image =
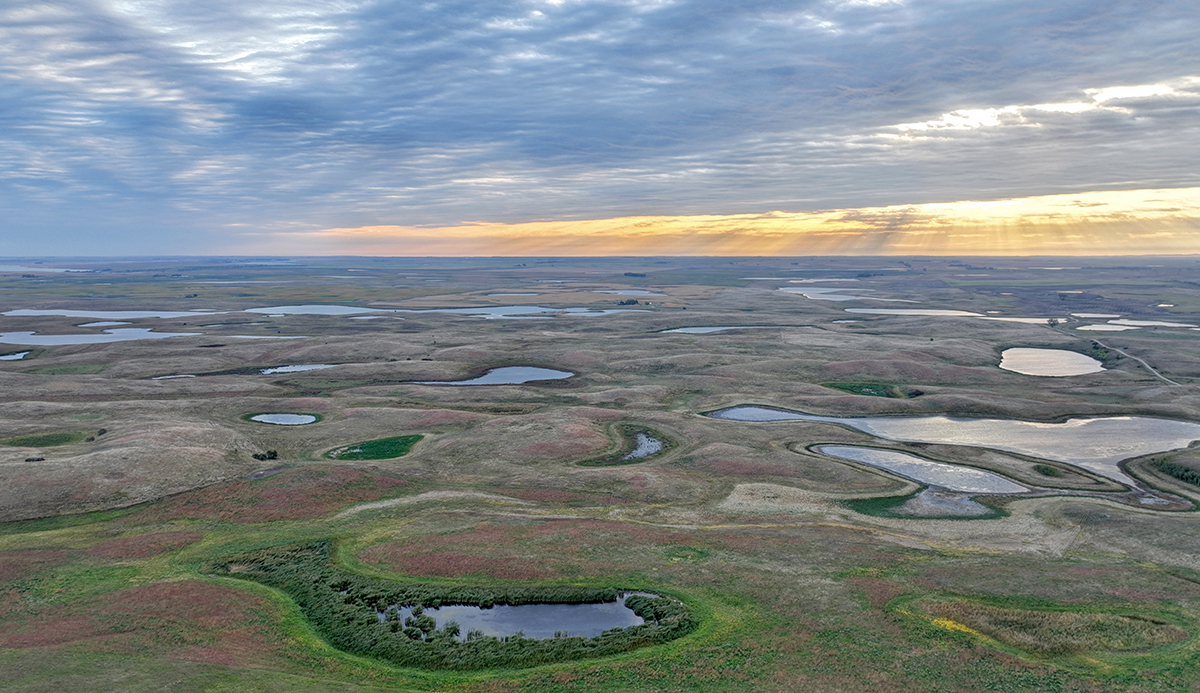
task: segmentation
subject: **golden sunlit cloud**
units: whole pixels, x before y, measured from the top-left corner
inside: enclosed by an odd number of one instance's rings
[[[1200,188],[1185,188],[1073,193],[990,201],[966,201],[794,213],[774,212],[760,214],[626,217],[577,221],[546,221],[510,224],[479,222],[436,228],[372,226],[303,232],[264,233],[246,237],[246,244],[230,250],[240,253],[279,253],[311,255],[464,256],[593,256],[702,255],[727,256],[890,255],[1123,255],[1200,253]]]

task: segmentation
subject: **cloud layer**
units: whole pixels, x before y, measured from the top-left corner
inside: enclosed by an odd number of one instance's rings
[[[287,233],[368,226],[452,226],[464,221],[515,222],[668,215],[715,215],[870,207],[1106,190],[1200,186],[1200,81],[1195,68],[1200,49],[1188,3],[866,0],[722,3],[696,0],[366,2],[83,0],[21,5],[0,13],[0,254],[223,252]]]

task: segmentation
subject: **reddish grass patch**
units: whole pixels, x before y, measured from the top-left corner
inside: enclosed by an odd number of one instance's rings
[[[873,578],[852,578],[846,582],[863,591],[869,603],[875,608],[882,608],[894,598],[908,591],[904,586],[889,580]]]
[[[184,531],[172,531],[117,538],[86,549],[87,554],[97,557],[111,559],[130,559],[145,558],[181,548],[203,539],[203,533]]]
[[[478,414],[453,410],[440,410],[411,422],[407,425],[412,429],[416,429],[447,425],[473,423],[486,418]]]
[[[0,582],[10,582],[19,580],[66,562],[70,556],[67,551],[59,549],[53,550],[18,550],[0,551]]]
[[[85,604],[61,607],[38,614],[35,619],[19,623],[8,622],[0,630],[0,647],[16,648],[49,647],[76,644],[92,650],[131,654],[151,654],[198,661],[227,664],[262,663],[275,652],[282,636],[267,624],[273,620],[273,610],[269,604],[253,595],[232,588],[196,581],[180,581],[140,586],[103,595]]]
[[[228,482],[174,496],[146,510],[142,517],[165,520],[182,518],[217,519],[248,523],[314,518],[326,515],[351,504],[395,496],[411,482],[342,466],[313,466],[291,469],[261,480],[241,480]]]
[[[492,557],[459,553],[452,551],[429,551],[393,549],[373,552],[372,560],[385,562],[398,571],[406,574],[429,577],[452,577],[468,575],[484,575],[499,579],[514,580],[530,580],[549,577],[555,572],[537,567],[532,562],[513,557]]]

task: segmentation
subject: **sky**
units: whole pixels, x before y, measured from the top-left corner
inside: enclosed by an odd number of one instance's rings
[[[259,254],[515,255],[584,254],[1037,254],[1200,253],[1200,10],[1191,2],[1143,0],[830,0],[713,2],[704,0],[373,1],[263,0],[134,0],[30,2],[0,4],[0,255]]]

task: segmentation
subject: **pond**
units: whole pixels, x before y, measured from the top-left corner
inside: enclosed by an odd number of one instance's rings
[[[266,375],[284,373],[293,373],[324,369],[336,366],[337,364],[301,364],[297,365],[290,365],[261,369],[260,373]]]
[[[190,378],[194,378],[198,376],[191,374],[172,374],[170,375],[157,376],[149,379],[154,380],[164,380],[173,379]]]
[[[1077,327],[1076,330],[1085,331],[1119,332],[1140,329],[1140,327],[1123,325],[1099,324],[1094,324]]]
[[[877,437],[894,440],[983,447],[1072,464],[1125,484],[1136,485],[1135,481],[1120,471],[1119,462],[1133,457],[1187,447],[1192,441],[1200,439],[1200,424],[1157,418],[1134,416],[1075,418],[1059,423],[1046,423],[1007,419],[958,418],[941,415],[909,417],[824,417],[758,406],[738,406],[709,413],[714,418],[755,422],[800,421],[826,422],[853,428]]]
[[[823,445],[815,448],[818,452],[839,458],[853,461],[883,469],[925,485],[935,486],[962,493],[985,494],[1008,494],[1025,492],[1029,489],[997,474],[973,468],[928,460],[905,452],[857,446],[833,445]]]
[[[843,294],[835,292],[849,291],[853,289],[842,287],[807,287],[803,288],[793,287],[784,287],[777,290],[787,293],[799,294],[811,300],[840,301],[865,300],[891,302],[897,302],[918,303],[916,301],[901,299],[895,299]],[[859,289],[859,291],[873,291],[867,290]]]
[[[646,458],[661,452],[665,446],[664,442],[643,432],[637,432],[634,439],[635,445],[634,449],[619,459],[622,461],[628,461]]]
[[[505,385],[522,384],[535,381],[564,379],[572,377],[576,373],[546,368],[517,366],[518,367],[504,367],[492,369],[483,375],[469,380],[449,381],[411,381],[416,384],[461,386],[468,385]]]
[[[46,346],[95,344],[152,339],[161,339],[190,336],[197,336],[201,333],[177,333],[155,332],[148,328],[124,328],[106,330],[101,334],[62,334],[54,335],[48,334],[40,335],[33,332],[20,332],[0,333],[0,343],[34,346]]]
[[[151,311],[129,310],[109,311],[97,310],[35,309],[18,309],[4,312],[3,315],[13,317],[28,317],[51,316],[79,318],[93,318],[101,320],[126,320],[144,318],[159,318],[168,319],[188,317],[204,317],[224,314],[216,311]]]
[[[92,272],[92,270],[60,268],[40,266],[36,267],[32,267],[20,265],[0,265],[0,272],[28,272],[51,273],[59,273],[74,272],[85,273]]]
[[[21,360],[31,352],[29,351],[23,351],[21,352],[12,353],[8,354],[0,355],[0,361],[10,361]]]
[[[1192,328],[1196,328],[1198,325],[1185,323],[1158,321],[1137,320],[1127,319],[1119,319],[1115,320],[1110,320],[1108,324],[1117,325],[1141,327],[1141,326],[1152,327],[1158,326],[1163,327]]]
[[[265,314],[273,316],[296,315],[317,315],[338,316],[377,312],[388,312],[383,309],[326,304],[303,304],[301,305],[288,305],[246,309],[242,312]]]
[[[107,321],[99,321],[80,324],[76,327],[108,327],[133,324],[127,321],[105,320]]]
[[[609,629],[641,625],[645,620],[626,607],[624,595],[615,601],[605,603],[498,605],[486,609],[476,606],[455,605],[424,609],[423,614],[434,618],[439,629],[449,621],[456,621],[461,629],[459,638],[465,640],[469,630],[481,631],[484,636],[507,637],[522,631],[526,638],[539,639],[553,638],[555,634],[565,632],[572,636],[594,637]],[[377,617],[382,622],[387,619],[395,620],[397,611],[402,622],[412,615],[412,607],[393,607],[384,612],[377,612]]]
[[[264,423],[289,426],[310,424],[320,420],[317,416],[309,414],[277,413],[264,413],[251,416],[248,420]]]
[[[721,331],[743,329],[767,329],[773,327],[787,327],[785,326],[699,326],[695,327],[685,327],[663,330],[663,333],[703,334],[707,334]]]
[[[583,307],[553,308],[540,306],[487,306],[456,308],[418,309],[397,309],[397,312],[416,313],[444,313],[465,315],[490,319],[526,319],[564,315],[586,317],[601,316],[629,312],[648,312],[636,309],[595,309]]]
[[[896,315],[901,316],[928,316],[951,317],[985,317],[983,314],[959,310],[935,309],[885,309],[863,308],[850,308],[845,311],[848,312],[862,314]]]
[[[597,293],[602,293],[626,296],[664,296],[667,294],[653,292],[648,290],[628,289],[621,290],[598,290]]]
[[[1066,377],[1101,372],[1105,370],[1100,361],[1078,352],[1056,349],[1026,348],[1010,348],[1002,351],[1002,359],[999,368],[1027,375],[1049,377]]]

